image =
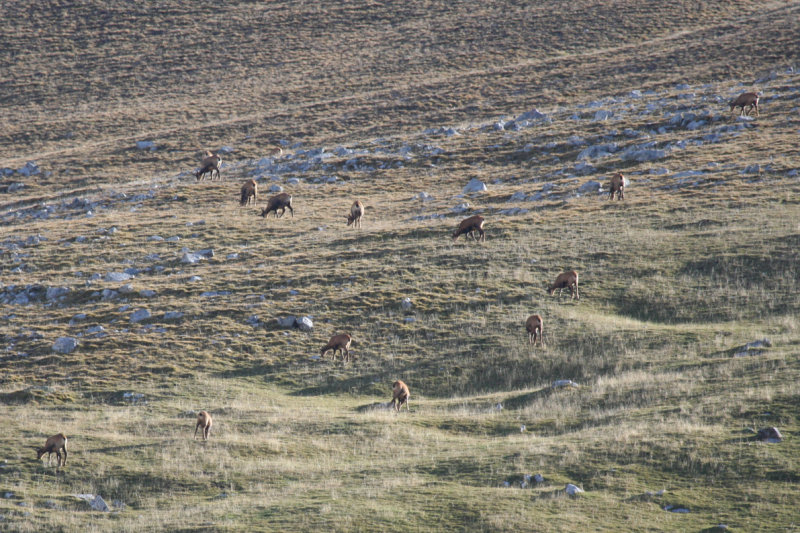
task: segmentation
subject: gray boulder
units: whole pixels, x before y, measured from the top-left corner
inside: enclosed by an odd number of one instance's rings
[[[565,488],[565,492],[569,495],[571,496],[575,496],[579,494],[584,492],[584,490],[577,486],[573,484],[567,484]]]
[[[775,427],[770,427],[766,428],[763,428],[759,430],[756,436],[757,440],[763,441],[771,443],[777,443],[782,441],[783,437],[779,430]]]
[[[130,323],[137,323],[147,319],[151,318],[151,314],[149,310],[144,308],[140,308],[133,312],[130,318]]]
[[[133,276],[127,273],[123,272],[110,272],[105,275],[105,281],[114,282],[122,282],[130,280]]]
[[[578,189],[578,192],[584,194],[591,193],[595,193],[599,192],[601,188],[601,185],[598,181],[591,180],[581,185]]]
[[[53,350],[59,353],[63,353],[67,354],[72,352],[78,347],[78,340],[72,337],[59,337],[54,343],[52,347]]]
[[[462,193],[467,193],[482,192],[487,190],[485,183],[481,181],[476,178],[472,178],[464,188]]]
[[[296,321],[296,316],[289,316],[287,317],[281,317],[276,319],[279,326],[283,328],[291,328],[295,327]]]
[[[309,332],[313,330],[313,322],[310,317],[305,316],[297,320],[296,324],[300,330],[305,332]]]

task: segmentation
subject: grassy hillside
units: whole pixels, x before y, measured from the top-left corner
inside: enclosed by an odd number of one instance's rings
[[[556,2],[539,7],[515,2],[296,3],[205,3],[170,0],[151,7],[124,3],[11,5],[0,54],[8,69],[0,85],[6,127],[0,135],[5,157],[0,172],[0,491],[0,529],[11,531],[387,531],[710,531],[720,523],[732,531],[795,531],[798,527],[798,409],[800,402],[798,248],[800,237],[798,2]],[[61,470],[35,461],[34,449],[58,431],[69,436],[70,459]],[[202,150],[223,148],[222,180],[197,182],[193,174]],[[460,219],[478,212],[486,218],[487,242],[449,238]],[[354,362],[317,357],[331,334],[352,334]],[[272,188],[293,194],[294,216],[258,218]],[[726,102],[751,89],[762,92],[760,117],[736,118]],[[546,294],[557,273],[579,270],[581,300]],[[396,378],[410,384],[411,413],[385,410]],[[533,312],[543,316],[545,346],[529,347],[523,321]],[[259,181],[258,207],[239,207],[238,190],[247,177]],[[214,414],[210,441],[191,440],[197,410]],[[619,170],[629,179],[624,201],[608,201],[608,178]],[[345,218],[356,197],[367,206],[362,230],[346,227]],[[775,425],[785,437],[779,444],[756,441],[754,431]],[[277,318],[310,316],[313,331],[283,328]],[[101,495],[112,511],[94,511],[78,495]],[[52,349],[60,336],[78,341],[70,354]],[[472,178],[487,185],[484,192],[463,192]],[[574,498],[564,492],[568,482],[585,490]]]

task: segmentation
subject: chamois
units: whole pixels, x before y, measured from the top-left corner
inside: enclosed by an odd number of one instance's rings
[[[40,460],[42,456],[46,453],[48,454],[48,466],[51,461],[51,454],[54,453],[57,455],[57,466],[65,466],[67,458],[67,437],[62,433],[58,434],[50,437],[46,441],[44,447],[40,448],[36,448],[37,452],[37,460]],[[61,451],[65,452],[62,463]]]
[[[475,241],[485,240],[485,233],[483,227],[485,218],[479,215],[474,215],[462,221],[452,235],[454,242],[461,234],[466,234],[472,237]],[[476,239],[474,234],[475,230],[479,233],[480,237]]]
[[[198,429],[202,429],[202,434],[203,440],[207,440],[212,426],[213,424],[211,415],[206,411],[200,411],[198,415],[194,435],[195,439]]]
[[[276,218],[283,216],[287,207],[289,209],[293,218],[292,196],[287,193],[279,193],[268,200],[267,208],[263,208],[260,216],[265,217],[272,211],[274,211]],[[278,213],[278,209],[282,209],[280,215]]]
[[[214,171],[216,171],[217,177],[220,180],[220,172],[221,156],[206,150],[206,155],[201,163],[201,169],[195,173],[196,179],[199,180],[204,177],[206,173],[210,173],[210,179],[214,180]]]
[[[393,383],[393,397],[391,404],[398,413],[401,409],[402,405],[405,404],[410,413],[409,402],[410,393],[408,387],[402,380],[398,380]]]
[[[529,336],[529,344],[535,345],[538,333],[539,342],[542,347],[544,346],[543,341],[543,321],[541,316],[537,314],[529,316],[526,321],[525,326]]]
[[[323,357],[327,351],[332,350],[332,359],[335,360],[335,355],[336,351],[340,351],[343,362],[350,360],[349,350],[352,340],[351,336],[348,334],[340,334],[338,335],[334,335],[327,344],[320,351],[320,356]]]
[[[245,206],[249,204],[251,199],[255,205],[257,198],[257,185],[254,179],[248,179],[242,186],[241,190],[241,194],[240,205]]]
[[[759,97],[758,93],[748,92],[740,95],[734,100],[729,103],[730,111],[734,112],[737,107],[741,107],[742,109],[740,116],[747,115],[755,108],[756,116],[759,116],[759,110],[758,106],[759,102]],[[745,107],[749,108],[745,113]]]
[[[578,286],[578,273],[573,270],[558,275],[553,285],[549,286],[547,290],[550,296],[552,296],[555,290],[558,289],[560,299],[563,288],[569,288],[573,299],[579,299]]]
[[[350,215],[347,216],[347,226],[353,225],[355,229],[356,228],[361,228],[361,224],[365,209],[363,204],[360,200],[356,200],[351,206]]]
[[[610,178],[609,191],[609,199],[613,201],[615,193],[617,193],[617,199],[620,200],[624,199],[624,187],[625,179],[622,173],[617,172],[615,175]]]

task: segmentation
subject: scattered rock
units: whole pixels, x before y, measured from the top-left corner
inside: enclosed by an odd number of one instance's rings
[[[601,185],[598,181],[591,180],[581,185],[578,189],[578,192],[582,194],[593,193],[598,193],[601,189]]]
[[[73,352],[77,348],[78,344],[77,338],[69,337],[60,337],[53,343],[52,349],[57,352],[67,354]]]
[[[162,317],[166,320],[176,320],[181,319],[184,315],[184,313],[179,311],[169,311],[164,313],[164,317]]]
[[[410,310],[413,306],[411,299],[407,297],[408,298],[404,298],[401,302],[401,308],[404,310]]]
[[[617,151],[620,147],[615,143],[610,143],[604,144],[590,146],[582,150],[577,157],[578,160],[589,159],[594,159],[606,157]]]
[[[594,116],[594,121],[603,121],[607,120],[612,117],[613,117],[614,113],[613,111],[607,110],[597,110]]]
[[[149,310],[144,308],[140,308],[133,312],[130,318],[130,323],[137,323],[147,319],[151,318],[151,314]]]
[[[763,428],[759,430],[756,436],[756,440],[764,441],[770,443],[778,443],[782,441],[782,436],[779,430],[775,427],[770,427],[766,428]]]
[[[746,344],[740,348],[734,353],[734,357],[740,357],[760,355],[764,352],[760,348],[767,348],[772,346],[771,342],[768,338],[764,338],[764,339],[753,341]]]
[[[194,253],[186,252],[188,253],[184,253],[181,259],[181,263],[186,264],[195,264],[205,259],[201,255]]]
[[[134,404],[143,404],[147,402],[144,399],[144,394],[140,393],[128,392],[123,393],[123,401],[125,401]]]
[[[687,507],[670,505],[666,505],[663,510],[674,513],[685,514],[690,513],[690,511]]]
[[[138,141],[136,144],[137,149],[142,150],[149,150],[153,151],[157,149],[156,143],[152,141]]]
[[[130,280],[133,276],[130,274],[123,272],[109,272],[104,276],[105,281],[112,282],[122,282]]]
[[[481,181],[476,178],[472,178],[468,183],[463,189],[463,193],[467,193],[482,192],[487,190],[485,183]]]
[[[579,385],[571,380],[567,379],[568,380],[558,380],[554,381],[551,387],[554,388],[571,387],[575,387],[575,388],[579,387]]]
[[[310,317],[306,316],[301,318],[296,321],[296,325],[300,330],[305,332],[309,332],[313,330],[313,322]]]
[[[666,150],[656,149],[637,149],[634,147],[624,151],[619,157],[624,161],[632,161],[643,162],[652,161],[665,158],[667,154]]]
[[[279,326],[283,328],[291,328],[295,327],[296,321],[296,316],[289,316],[287,317],[281,317],[276,319]]]
[[[84,313],[78,313],[71,318],[69,324],[71,326],[75,325],[78,322],[86,319],[87,317],[88,316]]]
[[[575,496],[580,493],[584,493],[584,490],[577,486],[573,484],[567,484],[565,488],[566,493],[571,496]]]
[[[550,117],[547,115],[534,108],[533,110],[524,113],[518,116],[515,120],[517,122],[527,121],[544,120],[550,120]]]

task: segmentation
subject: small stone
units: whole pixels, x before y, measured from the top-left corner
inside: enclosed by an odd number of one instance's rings
[[[65,353],[65,354],[73,352],[77,348],[78,344],[77,338],[69,337],[59,337],[55,342],[52,347],[53,350],[60,353]]]
[[[127,273],[123,272],[110,272],[105,275],[105,281],[112,282],[122,282],[130,280],[133,276]]]
[[[142,308],[143,309],[138,309],[131,314],[130,321],[132,323],[137,323],[142,321],[151,318],[151,314],[149,310]]]
[[[464,188],[462,193],[467,193],[482,192],[487,190],[485,183],[481,181],[476,178],[472,178]]]
[[[771,427],[767,428],[763,428],[759,430],[756,436],[757,440],[763,441],[771,443],[776,443],[781,442],[783,437],[779,430],[775,427]]]
[[[571,496],[574,496],[580,493],[584,493],[584,490],[577,486],[573,484],[567,484],[565,488],[566,493]]]

